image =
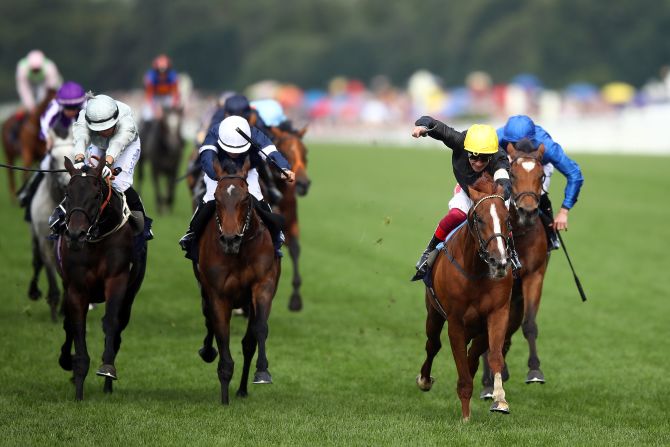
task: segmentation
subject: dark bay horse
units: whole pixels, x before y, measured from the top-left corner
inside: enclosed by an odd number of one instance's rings
[[[97,375],[105,377],[104,392],[112,393],[112,381],[118,379],[114,362],[120,348],[122,332],[129,322],[132,304],[143,280],[146,266],[146,242],[142,241],[139,248],[134,229],[129,223],[130,212],[122,195],[113,191],[109,180],[101,177],[104,163],[99,163],[96,168],[75,169],[71,161],[66,158],[65,167],[71,176],[66,192],[65,212],[65,231],[58,241],[61,263],[63,286],[66,291],[64,298],[64,326],[66,338],[61,350],[59,363],[64,370],[73,370],[77,401],[83,399],[83,386],[90,364],[90,359],[86,345],[86,317],[90,303],[106,303],[105,315],[102,321],[105,340],[101,367],[96,371]],[[74,356],[70,353],[74,342]]]
[[[507,152],[511,160],[511,177],[513,185],[513,195],[510,210],[515,244],[522,266],[513,288],[510,313],[510,320],[503,353],[506,355],[511,345],[511,337],[521,326],[529,347],[528,369],[526,383],[544,383],[544,376],[540,368],[540,362],[537,352],[536,341],[538,334],[536,319],[540,303],[544,278],[548,264],[547,242],[544,228],[539,217],[539,205],[544,175],[541,161],[545,150],[542,144],[536,151],[529,140],[520,140],[515,147],[508,143]],[[492,377],[485,361],[482,380],[483,388],[480,398],[492,398]]]
[[[157,209],[159,213],[171,212],[174,206],[177,171],[180,164],[184,145],[184,140],[181,134],[182,108],[164,108],[160,118],[144,126],[142,130],[143,154],[145,161],[140,160],[138,170],[139,185],[143,182],[144,164],[148,161],[151,167]]]
[[[5,158],[8,164],[15,165],[17,158],[20,157],[22,161],[22,166],[28,168],[42,159],[46,152],[46,143],[39,138],[40,132],[40,119],[51,100],[56,96],[56,90],[49,89],[42,101],[36,105],[35,109],[29,114],[21,116],[17,112],[10,117],[2,124],[2,140],[5,153]],[[15,182],[14,171],[10,170],[8,174],[10,198],[14,201],[16,194],[16,186]],[[23,176],[24,182],[29,177],[29,172],[24,172]]]
[[[252,197],[249,192],[246,177],[250,164],[248,157],[242,168],[238,169],[233,163],[226,163],[223,168],[216,162],[214,166],[219,181],[215,193],[216,207],[215,218],[210,221],[199,241],[199,262],[194,268],[196,276],[201,285],[202,304],[207,333],[199,353],[205,362],[212,362],[218,354],[212,343],[215,336],[220,355],[217,371],[221,387],[221,402],[226,406],[229,402],[229,384],[233,374],[234,364],[230,350],[230,321],[232,308],[243,308],[249,316],[246,333],[242,341],[244,360],[242,376],[237,396],[246,398],[249,372],[252,359],[258,345],[258,355],[253,383],[272,383],[266,353],[266,341],[268,334],[268,321],[272,302],[280,276],[280,261],[275,255],[271,235],[255,211]]]
[[[488,361],[494,375],[494,402],[489,410],[508,414],[509,406],[505,399],[502,378],[504,360],[502,352],[509,316],[512,276],[510,258],[510,230],[509,215],[504,201],[502,188],[494,183],[489,175],[485,174],[469,190],[469,195],[474,203],[468,212],[467,223],[460,227],[445,244],[445,248],[439,251],[430,276],[433,286],[427,287],[425,297],[427,312],[426,328],[427,338],[426,347],[427,357],[416,380],[419,388],[424,391],[430,391],[434,380],[430,375],[434,357],[441,348],[440,335],[445,321],[448,321],[448,335],[458,374],[457,393],[461,401],[463,421],[470,419],[470,401],[473,390],[473,378],[478,368],[480,355],[489,349]]]
[[[302,140],[307,130],[307,126],[296,132],[286,131],[273,127],[271,129],[276,147],[289,162],[296,176],[295,182],[286,182],[280,179],[275,182],[283,196],[278,205],[281,213],[285,220],[285,243],[289,250],[293,267],[293,278],[292,283],[293,289],[288,308],[293,311],[298,311],[302,309],[302,300],[300,292],[300,288],[302,281],[299,271],[299,261],[300,253],[297,197],[307,195],[311,182],[307,174],[307,149]]]

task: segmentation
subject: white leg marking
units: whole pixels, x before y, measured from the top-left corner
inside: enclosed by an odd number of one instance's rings
[[[492,217],[493,221],[494,229],[494,233],[502,234],[501,227],[500,219],[498,217],[497,211],[494,203],[491,203],[490,213]],[[501,237],[496,237],[496,242],[502,259],[505,259],[506,257]]]
[[[501,373],[496,373],[494,377],[494,383],[493,398],[495,402],[505,401],[505,392],[503,388],[503,383]]]
[[[227,192],[230,197],[232,193],[232,191],[235,187],[235,186],[231,184],[227,189]]]
[[[523,161],[525,162],[521,162],[521,166],[528,172],[531,172],[535,167],[536,166],[536,162],[534,161]]]

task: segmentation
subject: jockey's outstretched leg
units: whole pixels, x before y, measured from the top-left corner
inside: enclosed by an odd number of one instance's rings
[[[189,224],[186,234],[179,240],[179,244],[185,252],[185,257],[193,261],[197,261],[197,241],[204,230],[207,224],[214,214],[216,207],[216,203],[213,199],[206,202],[200,202],[193,215]]]
[[[154,237],[153,233],[151,228],[153,220],[147,216],[143,203],[139,195],[131,185],[125,190],[126,202],[128,206],[131,211],[138,211],[142,213],[143,217],[144,224],[143,235],[146,241],[153,239]]]
[[[546,233],[548,246],[548,251],[559,249],[560,245],[557,234],[553,227],[554,216],[551,202],[547,194],[542,194],[540,198],[539,209],[540,207],[540,218],[543,224]]]
[[[467,214],[459,208],[452,208],[447,215],[442,218],[437,227],[434,234],[416,265],[417,273],[412,279],[413,281],[423,278],[431,266],[429,262],[430,255],[436,248],[439,243],[444,241],[449,233],[450,233],[467,218]]]
[[[254,201],[254,207],[264,223],[270,232],[272,238],[276,256],[280,258],[284,256],[280,249],[285,239],[284,235],[282,231],[283,225],[283,216],[273,213],[271,206],[266,200],[259,200],[252,194],[251,196]]]

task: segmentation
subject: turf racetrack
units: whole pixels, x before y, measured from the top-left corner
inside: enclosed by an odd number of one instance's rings
[[[420,392],[414,382],[425,356],[423,286],[408,281],[415,262],[447,206],[454,185],[448,150],[393,149],[310,145],[309,172],[313,182],[309,195],[300,201],[304,311],[292,314],[287,310],[291,269],[287,257],[269,325],[268,354],[273,385],[251,385],[248,399],[232,398],[229,408],[220,406],[216,364],[204,364],[197,354],[204,332],[198,292],[189,266],[176,243],[191,217],[185,185],[179,185],[178,210],[173,216],[156,216],[146,279],[137,298],[116,364],[119,376],[113,395],[102,394],[102,379],[94,375],[102,353],[101,306],[88,314],[88,348],[92,359],[83,402],[76,404],[69,374],[60,369],[56,360],[65,335],[60,324],[51,324],[45,300],[30,302],[26,295],[31,270],[28,226],[21,220],[22,211],[8,202],[5,172],[0,173],[0,253],[0,445],[214,445],[629,445],[670,443],[670,404],[668,399],[670,280],[668,179],[670,158],[575,155],[587,178],[579,202],[570,215],[570,230],[564,237],[589,300],[582,304],[563,252],[554,252],[546,279],[539,319],[539,353],[547,385],[525,385],[527,344],[518,332],[508,359],[512,378],[505,384],[511,415],[489,414],[489,403],[479,401],[479,374],[469,424],[460,423],[460,405],[455,392],[456,375],[445,328],[442,349],[432,369],[437,381],[430,393]],[[236,366],[230,393],[236,392],[242,365],[241,338],[246,324],[239,316],[233,323],[231,347]],[[564,180],[556,174],[551,189],[555,207],[560,205]],[[145,201],[152,211],[152,197],[145,191]]]

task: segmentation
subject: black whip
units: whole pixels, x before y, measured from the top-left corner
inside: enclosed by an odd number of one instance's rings
[[[555,231],[558,237],[567,259],[575,280],[576,285],[581,296],[582,301],[585,302],[587,299],[579,279],[576,274],[573,266],[569,256],[567,250],[566,246],[561,236],[559,231]]]
[[[34,172],[52,173],[67,172],[69,172],[65,169],[41,169],[27,168],[0,163],[0,167],[16,170]]]
[[[259,147],[257,143],[252,140],[247,134],[238,127],[236,130],[246,141],[250,143],[253,148],[258,152],[262,152],[261,148]],[[286,178],[290,179],[290,177],[283,168],[281,168],[271,157],[267,156],[265,158],[270,161],[273,166],[281,172]]]

